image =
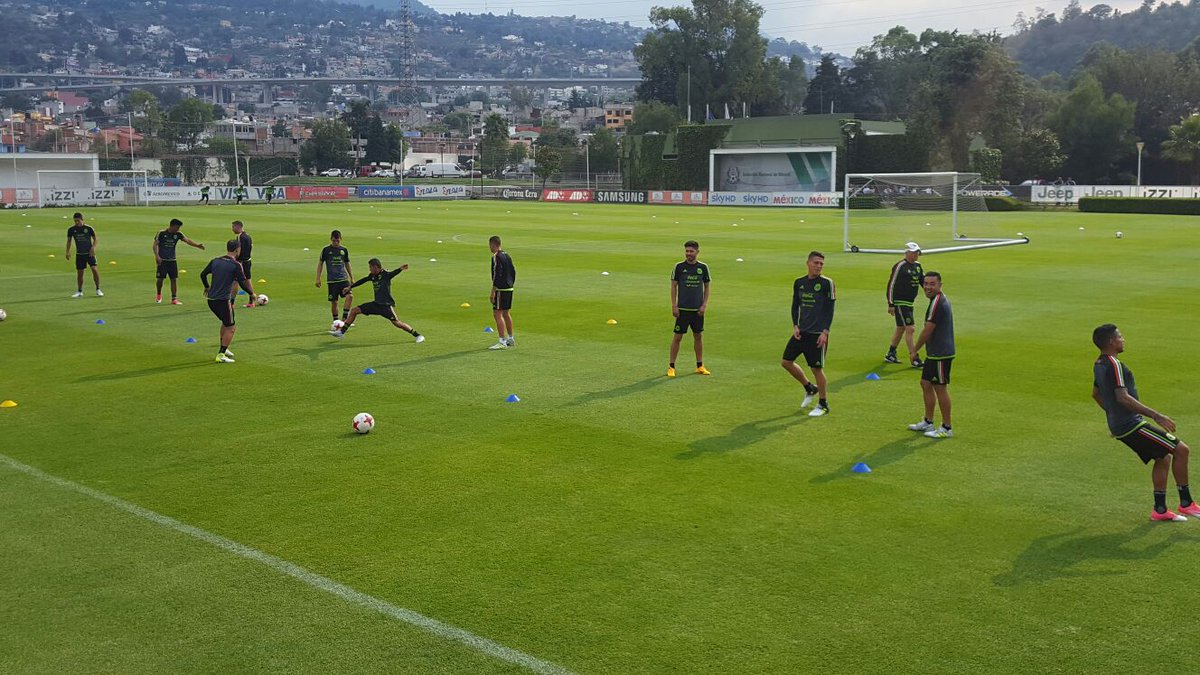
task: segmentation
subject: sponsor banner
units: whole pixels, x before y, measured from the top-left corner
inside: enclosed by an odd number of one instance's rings
[[[959,193],[961,196],[982,197],[1012,197],[1015,195],[1004,185],[983,184],[960,190]]]
[[[585,189],[548,189],[542,191],[542,200],[553,202],[590,202],[592,199],[592,191]]]
[[[538,200],[541,194],[539,190],[531,188],[503,188],[499,193],[500,199],[511,200],[529,200],[531,201]]]
[[[144,187],[138,188],[139,200],[145,202],[165,202],[198,201],[201,196],[200,187]]]
[[[714,192],[709,193],[708,205],[758,206],[817,207],[839,207],[841,194],[834,192]]]
[[[345,186],[286,186],[282,191],[287,200],[297,201],[308,200],[344,200],[353,196],[354,188]],[[279,196],[279,189],[275,194]]]
[[[419,185],[414,187],[414,197],[421,199],[437,199],[468,198],[468,191],[466,185]]]
[[[646,192],[638,191],[612,190],[596,190],[593,194],[594,201],[598,203],[623,204],[643,204],[647,203],[647,196]]]
[[[0,188],[0,204],[8,206],[31,206],[36,204],[36,198],[37,190],[32,188]]]
[[[834,174],[834,154],[831,148],[807,151],[755,152],[720,151],[713,153],[714,186],[720,191],[754,192],[792,191],[801,192],[824,192],[832,189]]]
[[[357,187],[357,197],[362,198],[401,199],[414,198],[414,187],[411,185],[369,185]]]
[[[1189,199],[1200,198],[1200,188],[1193,186],[1142,186],[1120,185],[1036,185],[1031,187],[1031,201],[1035,203],[1064,204],[1076,204],[1081,197],[1135,197],[1165,199]]]
[[[658,204],[699,205],[704,205],[708,203],[708,193],[704,191],[649,191],[648,196],[647,203]]]
[[[45,206],[92,205],[124,203],[125,189],[116,187],[100,187],[98,188],[42,188],[40,192],[41,204]]]
[[[119,177],[107,179],[110,186],[119,187],[130,187],[151,186],[155,187],[178,186],[182,186],[182,182],[180,178],[174,177],[148,177],[144,179],[140,177]]]

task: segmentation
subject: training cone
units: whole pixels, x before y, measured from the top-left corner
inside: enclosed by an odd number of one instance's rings
[[[361,372],[365,375],[371,375],[376,374],[376,371],[372,368],[366,368]]]
[[[879,380],[881,379],[879,375],[873,372],[869,373],[866,377],[867,380]]]
[[[431,258],[430,257],[429,262],[437,262],[437,259],[435,258]]]
[[[744,260],[743,258],[739,257],[734,261],[739,262],[743,262]]]
[[[505,400],[509,403],[513,403],[520,402],[521,399],[515,394],[510,394]]]
[[[101,325],[105,325],[105,320],[101,319],[97,319],[95,322],[96,324]]]
[[[263,284],[267,283],[265,279],[261,279],[257,280],[257,283]]]
[[[187,270],[186,269],[182,269],[178,271],[181,273],[179,274],[186,274],[187,272]]]
[[[460,308],[470,308],[471,306],[469,303],[465,302],[460,304]]]
[[[601,275],[606,276],[610,275],[608,274],[610,273],[606,271],[602,271],[601,274]]]
[[[490,333],[494,332],[493,328],[489,326],[485,326],[483,330],[484,333]]]
[[[193,344],[197,343],[197,339],[193,337],[188,337],[185,341],[185,343],[192,344]]]
[[[853,465],[851,471],[855,473],[871,473],[872,469],[865,463],[860,462]]]
[[[7,399],[0,403],[0,408],[9,408],[16,407],[18,404],[14,401],[10,399]]]
[[[52,259],[56,257],[54,254],[51,254],[47,257]]]
[[[111,261],[108,263],[112,266],[113,266],[117,265],[117,261]]]
[[[246,295],[246,291],[242,290],[239,290],[237,294],[238,295]]]
[[[609,325],[615,325],[617,324],[617,320],[613,319],[609,319],[606,323]]]

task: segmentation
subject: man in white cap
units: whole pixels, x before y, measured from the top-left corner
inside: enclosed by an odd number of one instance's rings
[[[888,363],[901,363],[895,352],[903,335],[909,353],[911,366],[915,368],[923,367],[923,363],[914,347],[914,327],[913,304],[923,284],[923,269],[918,261],[922,248],[915,242],[906,242],[903,259],[895,263],[892,268],[886,290],[888,313],[894,317],[895,327],[885,359]]]

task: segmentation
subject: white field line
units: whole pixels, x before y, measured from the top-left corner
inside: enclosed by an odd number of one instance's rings
[[[194,538],[236,555],[262,564],[280,573],[294,578],[312,587],[329,593],[348,602],[364,606],[392,618],[414,626],[439,637],[458,642],[489,656],[521,666],[538,673],[569,675],[571,671],[454,626],[361,592],[288,561],[182,522],[97,490],[47,473],[1,454],[0,463],[16,471],[67,490],[87,496],[138,517]]]

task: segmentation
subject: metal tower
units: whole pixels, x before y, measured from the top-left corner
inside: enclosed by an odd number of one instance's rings
[[[411,0],[400,0],[400,18],[401,24],[399,66],[399,80],[398,103],[407,106],[415,105],[419,99],[415,78],[414,57],[414,27]]]

